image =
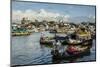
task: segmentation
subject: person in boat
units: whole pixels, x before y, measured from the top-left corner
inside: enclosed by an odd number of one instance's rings
[[[61,43],[58,39],[56,42],[57,46],[61,46]]]
[[[59,50],[59,48],[61,45],[60,41],[56,40],[54,42],[53,40],[53,45],[54,49]]]
[[[64,50],[62,45],[61,47],[61,41],[59,39],[56,44],[57,44],[57,48],[61,54]]]
[[[62,46],[61,47],[61,43],[60,40],[56,40],[54,44],[54,49],[58,50],[60,54],[61,53],[64,51],[64,50]]]
[[[41,37],[43,37],[43,32],[41,32]]]
[[[45,40],[45,36],[43,32],[41,32],[41,40]]]
[[[53,43],[53,50],[50,52],[54,55],[53,56],[57,57],[56,58],[60,56],[59,48],[61,45],[59,41],[57,40],[56,39]]]
[[[54,49],[58,49],[59,44],[60,45],[58,41],[59,40],[55,40],[53,43]]]
[[[56,41],[55,39],[53,42],[53,48],[52,52],[56,53],[55,52],[55,51],[59,52],[57,51],[58,49],[57,48]]]

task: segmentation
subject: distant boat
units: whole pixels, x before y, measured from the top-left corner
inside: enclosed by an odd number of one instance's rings
[[[13,31],[12,36],[23,36],[30,35],[32,33],[28,32],[14,32]]]

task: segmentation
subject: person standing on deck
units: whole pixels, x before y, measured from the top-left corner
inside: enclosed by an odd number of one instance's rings
[[[56,40],[53,42],[54,50],[59,50],[57,51],[61,50],[62,47],[61,48],[61,44],[59,40]],[[61,52],[63,51],[59,51]]]
[[[56,50],[57,49],[56,40],[54,40],[53,43],[54,50]]]
[[[60,49],[61,45],[60,41],[58,39],[56,43],[58,49]]]
[[[45,40],[44,37],[45,37],[43,32],[41,32],[41,39],[44,40]]]

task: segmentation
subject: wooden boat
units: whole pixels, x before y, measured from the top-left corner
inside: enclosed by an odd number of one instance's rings
[[[40,40],[40,44],[51,45],[53,45],[53,40],[54,42],[53,38],[51,38],[41,37]]]
[[[82,57],[85,56],[90,55],[90,47],[89,49],[87,45],[87,48],[84,48],[83,50],[71,53],[68,51],[65,52],[61,54],[61,52],[60,54],[58,50],[54,51],[51,52],[52,56],[52,59],[57,60],[68,59],[66,60],[71,59]]]
[[[81,46],[75,46],[71,45],[67,47],[66,52],[71,55],[77,55],[84,52],[89,49],[90,49],[89,46],[83,46],[85,47]]]
[[[65,45],[65,44],[70,45],[79,45],[83,43],[82,41],[78,40],[73,40],[73,42],[68,40],[65,40],[61,43]]]
[[[61,43],[64,45],[92,45],[92,39],[88,39],[90,40],[81,40],[83,41],[78,40],[74,40],[74,42],[70,42],[69,40],[66,40]]]
[[[45,41],[47,40],[44,41],[40,40],[40,44],[48,44],[46,45],[51,44],[52,46],[53,42],[51,41]]]
[[[12,36],[23,36],[30,35],[32,33],[28,32],[14,32],[13,31]]]
[[[82,44],[82,45],[92,45],[92,38],[91,38],[91,35],[90,35],[89,34],[87,35],[87,34],[84,34],[84,35],[82,34],[82,35],[79,35],[79,34],[71,34],[71,35],[69,35],[69,38],[63,41],[62,44],[68,44],[68,45],[79,45]],[[89,35],[89,36],[88,35]]]
[[[59,41],[64,40],[67,38],[65,37],[57,36],[55,37],[41,37],[40,40],[40,44],[54,44],[52,43],[56,40],[61,40]]]
[[[22,28],[18,28],[15,30],[12,29],[12,36],[23,36],[30,35],[33,31],[30,29]]]

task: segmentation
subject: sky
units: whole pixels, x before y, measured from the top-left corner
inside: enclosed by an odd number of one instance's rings
[[[50,21],[50,20],[57,21],[61,19],[62,20],[68,22],[68,21],[73,22],[78,22],[87,21],[91,21],[91,22],[95,21],[95,6],[78,5],[66,4],[61,4],[47,3],[43,3],[29,2],[13,1],[12,4],[12,18],[13,22],[16,21],[20,20],[19,21],[23,18],[21,17],[28,17],[29,19],[34,21],[36,19],[39,21],[45,20]]]

